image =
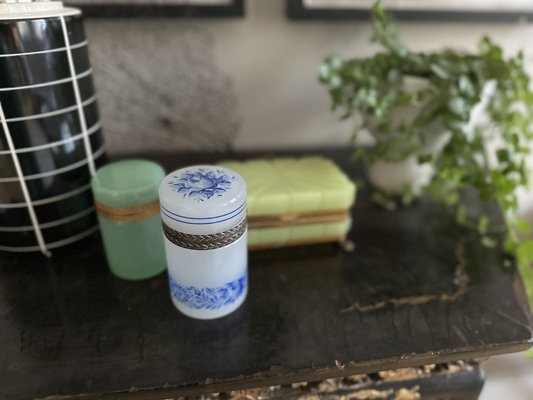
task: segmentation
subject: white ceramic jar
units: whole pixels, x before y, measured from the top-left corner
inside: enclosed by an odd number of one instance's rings
[[[177,309],[189,317],[201,319],[210,319],[222,317],[236,310],[245,300],[248,288],[247,259],[246,186],[243,178],[233,171],[222,167],[203,165],[180,169],[168,175],[161,184],[159,189],[171,298]]]

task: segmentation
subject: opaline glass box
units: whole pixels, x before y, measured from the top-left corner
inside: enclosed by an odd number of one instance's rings
[[[309,156],[300,158],[253,159],[246,161],[227,161],[219,164],[237,172],[245,179],[248,189],[247,201],[249,230],[248,235],[248,244],[251,249],[258,249],[299,245],[327,242],[340,242],[344,241],[352,223],[349,210],[355,202],[356,186],[332,160],[322,157]]]
[[[245,300],[248,289],[247,230],[246,207],[246,186],[243,178],[233,171],[222,167],[205,165],[185,168],[173,172],[165,178],[160,187],[160,199],[169,277],[171,299],[178,310],[190,317],[201,319],[210,319],[222,317],[236,310]]]
[[[123,279],[136,280],[150,278],[164,271],[166,266],[161,219],[159,212],[158,187],[165,175],[163,168],[157,164],[147,160],[125,160],[109,164],[98,170],[92,181],[92,186],[104,248],[109,266],[113,274]]]

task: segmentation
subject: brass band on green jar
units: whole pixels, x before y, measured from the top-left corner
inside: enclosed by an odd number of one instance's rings
[[[131,222],[140,221],[155,215],[159,213],[159,200],[157,199],[148,203],[130,207],[110,207],[100,202],[95,199],[94,201],[97,214],[102,217],[108,220],[118,222]]]

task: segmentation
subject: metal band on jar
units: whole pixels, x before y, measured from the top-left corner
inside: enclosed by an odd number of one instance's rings
[[[94,200],[96,209],[98,215],[111,221],[118,222],[131,222],[140,221],[153,216],[159,213],[159,199],[154,200],[154,201],[140,205],[131,207],[111,207]]]
[[[195,250],[211,250],[223,247],[233,243],[243,235],[247,228],[247,220],[245,217],[241,222],[232,228],[222,232],[213,234],[203,235],[188,234],[176,231],[163,222],[163,229],[165,236],[169,241],[178,246],[183,248]]]

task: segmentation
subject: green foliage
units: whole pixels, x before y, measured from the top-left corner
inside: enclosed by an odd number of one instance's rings
[[[333,110],[342,110],[343,120],[359,113],[364,121],[355,134],[367,127],[377,141],[373,149],[359,148],[356,155],[369,163],[379,160],[394,162],[415,155],[419,161],[432,163],[436,171],[430,184],[424,189],[425,193],[454,210],[459,222],[470,225],[468,205],[460,203],[460,194],[466,187],[474,187],[483,201],[498,203],[503,211],[508,234],[503,245],[524,263],[533,262],[533,245],[528,241],[519,241],[514,232],[518,230],[527,235],[531,229],[527,222],[516,218],[517,204],[516,189],[527,185],[529,181],[526,159],[530,152],[530,142],[533,137],[533,93],[530,89],[530,79],[524,69],[522,53],[505,59],[502,49],[487,36],[481,40],[476,53],[470,53],[447,49],[439,52],[423,53],[410,51],[400,43],[394,27],[378,2],[372,9],[373,40],[383,47],[371,58],[342,59],[336,56],[327,57],[320,68],[320,81],[329,88]],[[439,154],[424,154],[427,145],[435,136],[446,131],[452,134],[450,139]],[[404,83],[408,77],[426,78],[427,85],[416,90],[408,90]],[[484,237],[489,230],[492,221],[483,215],[473,225]],[[471,118],[481,103],[485,105],[483,123],[473,124]],[[410,109],[420,110],[409,120],[403,120],[396,115]]]

